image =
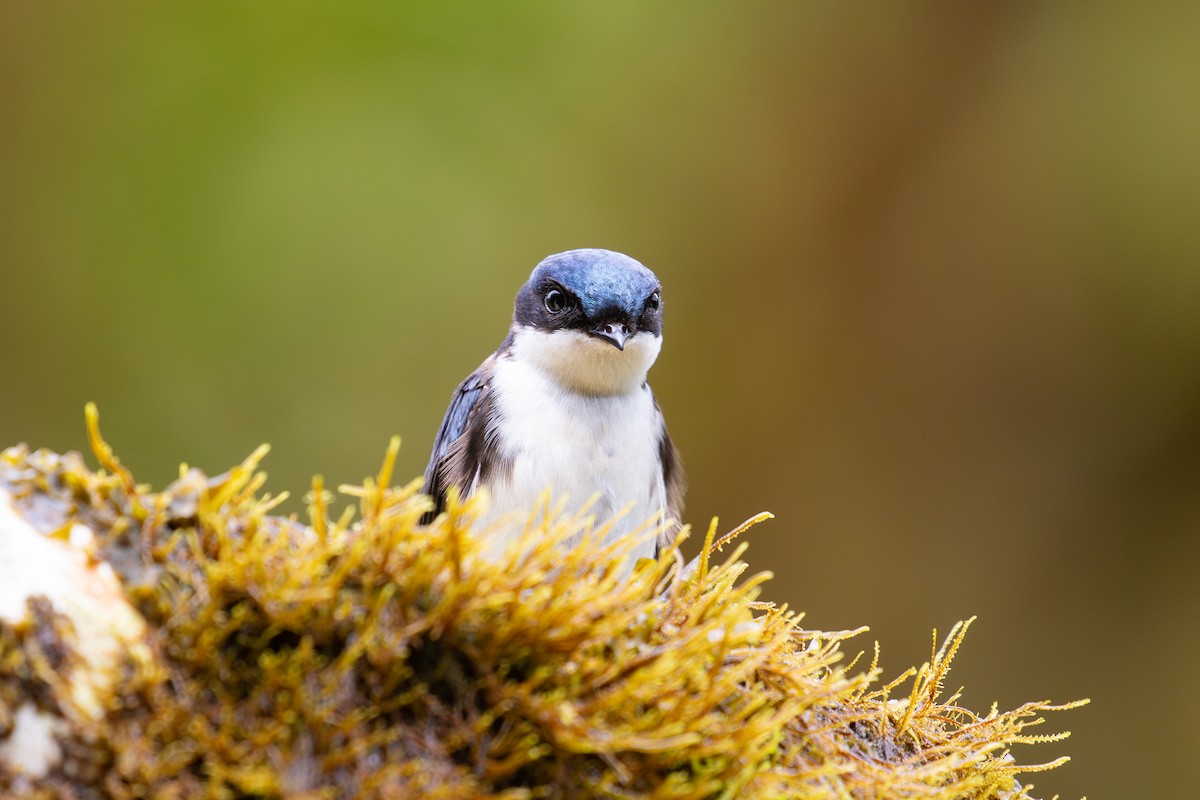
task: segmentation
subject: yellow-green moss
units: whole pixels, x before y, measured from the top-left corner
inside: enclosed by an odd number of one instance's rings
[[[98,554],[114,565],[134,606],[150,623],[154,660],[127,663],[104,720],[71,720],[72,764],[24,787],[29,796],[117,798],[523,798],[546,797],[697,798],[1026,798],[1013,776],[1062,763],[1019,767],[1008,753],[1009,745],[1062,738],[1030,736],[1047,702],[979,716],[940,696],[943,679],[968,625],[957,625],[929,663],[877,688],[875,663],[861,673],[842,665],[841,642],[855,632],[805,631],[797,615],[756,600],[765,573],[743,578],[742,545],[718,562],[710,531],[703,560],[677,581],[678,554],[639,564],[630,577],[615,566],[629,546],[559,548],[558,543],[581,532],[585,521],[548,510],[529,525],[534,546],[497,564],[479,558],[470,527],[476,504],[456,502],[430,527],[417,524],[429,505],[417,482],[390,487],[395,440],[376,479],[340,491],[358,499],[358,521],[329,519],[330,497],[318,479],[309,495],[310,525],[269,514],[278,500],[261,494],[260,452],[217,479],[184,468],[178,481],[157,494],[137,485],[100,438],[92,415],[93,447],[104,469],[90,472],[80,458],[12,448],[0,456],[0,484],[15,497],[20,511],[89,524],[100,538]],[[54,617],[34,607],[29,626],[0,626],[0,739],[18,698],[42,697],[55,672],[40,650],[49,642],[69,659],[69,636],[52,634]],[[0,790],[12,790],[14,777],[0,768]]]

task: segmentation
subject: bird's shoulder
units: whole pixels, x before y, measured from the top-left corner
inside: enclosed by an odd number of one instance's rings
[[[434,499],[436,507],[425,519],[430,519],[443,509],[446,493],[451,486],[457,486],[462,493],[468,491],[475,476],[486,459],[489,439],[486,435],[486,422],[489,410],[493,403],[494,370],[498,355],[492,354],[456,388],[435,439],[425,474],[425,491]]]
[[[665,517],[673,522],[664,530],[657,543],[657,551],[670,544],[678,533],[679,526],[682,522],[686,489],[686,478],[680,453],[670,436],[658,401],[651,390],[654,410],[657,417],[659,431],[658,450],[659,461],[661,465],[666,504]]]
[[[462,434],[474,414],[482,398],[491,391],[494,375],[496,356],[492,355],[459,384],[453,394],[434,445],[434,458],[444,452],[445,448]]]

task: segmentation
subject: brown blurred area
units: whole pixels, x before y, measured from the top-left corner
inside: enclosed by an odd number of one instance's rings
[[[91,7],[7,3],[0,19],[0,442],[85,450],[82,404],[97,400],[106,435],[141,480],[163,486],[182,460],[217,473],[269,440],[270,489],[302,495],[314,471],[333,486],[374,472],[392,432],[405,436],[399,475],[419,475],[451,390],[502,339],[516,289],[544,254],[582,245],[619,249],[655,268],[665,285],[668,341],[651,377],[691,476],[687,519],[702,529],[715,514],[726,529],[761,509],[779,517],[751,533],[750,565],[776,573],[767,596],[806,612],[812,628],[871,626],[889,676],[928,657],[930,629],[979,614],[953,675],[971,708],[1091,696],[1092,706],[1050,719],[1045,730],[1073,729],[1070,741],[1015,752],[1024,763],[1071,753],[1070,766],[1032,779],[1042,796],[1186,797],[1196,746],[1200,533],[1200,48],[1200,5],[1087,4],[539,4],[513,6],[260,4]]]

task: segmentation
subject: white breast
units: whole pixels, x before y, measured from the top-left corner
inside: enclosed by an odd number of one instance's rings
[[[529,509],[547,488],[555,501],[566,499],[568,511],[576,510],[595,496],[590,512],[599,524],[630,506],[628,513],[613,528],[609,538],[627,535],[654,514],[664,514],[666,498],[659,452],[660,418],[644,376],[662,341],[658,337],[636,334],[623,351],[588,336],[518,330],[511,353],[497,360],[493,378],[495,405],[494,427],[501,461],[512,468],[495,470],[487,485],[493,501],[487,524],[507,513]],[[488,550],[498,554],[519,531],[500,529]],[[602,376],[587,388],[617,390],[611,393],[579,392],[580,375]],[[654,542],[649,538],[632,557],[653,556]],[[642,336],[646,340],[635,350],[632,346]],[[567,375],[555,365],[566,365]]]

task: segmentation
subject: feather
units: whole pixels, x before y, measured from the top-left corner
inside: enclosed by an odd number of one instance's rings
[[[476,479],[491,464],[490,454],[494,454],[495,444],[486,433],[488,411],[492,407],[491,385],[492,370],[496,356],[492,355],[458,386],[435,439],[430,459],[424,475],[426,493],[434,500],[435,507],[422,517],[421,524],[428,524],[444,509],[447,490],[455,485],[464,496],[470,492]]]

